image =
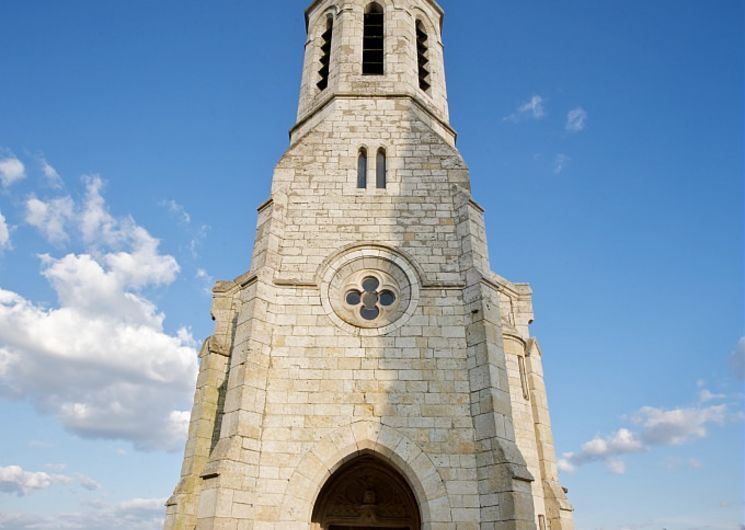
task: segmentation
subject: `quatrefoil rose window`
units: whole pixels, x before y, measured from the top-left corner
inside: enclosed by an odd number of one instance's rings
[[[385,333],[408,312],[411,305],[412,293],[411,281],[401,267],[389,260],[375,256],[355,259],[337,268],[330,280],[325,295],[333,312],[344,324],[374,334],[378,331]]]
[[[347,291],[345,301],[348,306],[357,310],[363,319],[371,322],[377,320],[385,312],[395,304],[398,298],[395,292],[390,288],[385,288],[377,277],[373,276],[365,276],[358,286]]]

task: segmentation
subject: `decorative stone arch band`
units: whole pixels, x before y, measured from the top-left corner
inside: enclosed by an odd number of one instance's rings
[[[420,274],[411,261],[395,250],[379,245],[357,245],[342,250],[322,264],[318,273],[321,301],[325,313],[336,326],[350,334],[362,336],[381,336],[391,333],[406,323],[415,312],[420,300]]]
[[[421,514],[422,530],[430,530],[434,528],[454,528],[450,504],[445,485],[431,459],[412,441],[393,428],[368,420],[362,420],[334,430],[317,442],[311,450],[307,452],[291,476],[284,494],[281,511],[282,528],[305,530],[312,529],[311,519],[318,496],[329,478],[346,463],[362,455],[370,454],[385,460],[406,479],[416,498]]]

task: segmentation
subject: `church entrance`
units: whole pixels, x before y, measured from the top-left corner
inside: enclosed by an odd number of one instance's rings
[[[421,520],[418,506],[414,495],[405,478],[383,459],[368,454],[358,457],[344,465],[331,476],[321,491],[315,505],[312,519],[314,530],[421,530]]]

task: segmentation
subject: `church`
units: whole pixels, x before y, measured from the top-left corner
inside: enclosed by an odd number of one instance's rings
[[[482,209],[471,195],[469,170],[456,147],[456,133],[450,125],[442,37],[443,11],[435,0],[315,0],[306,10],[307,37],[296,125],[290,131],[290,146],[275,167],[270,198],[260,206],[250,271],[231,281],[218,282],[213,291],[214,334],[204,344],[181,477],[167,505],[166,530],[572,530],[572,508],[559,481],[539,345],[528,329],[533,319],[531,287],[503,278],[491,271]]]

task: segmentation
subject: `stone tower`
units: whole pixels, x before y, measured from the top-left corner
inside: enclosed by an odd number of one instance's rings
[[[455,146],[455,133],[449,124],[441,32],[443,11],[434,0],[317,0],[306,10],[307,40],[297,123],[291,131],[290,147],[276,166],[270,199],[258,208],[258,226],[250,271],[232,281],[219,282],[214,289],[215,333],[204,346],[181,479],[167,506],[166,530],[420,530],[571,530],[572,509],[559,485],[539,346],[528,330],[533,318],[529,285],[512,283],[490,271],[482,209],[471,197],[468,169]]]

